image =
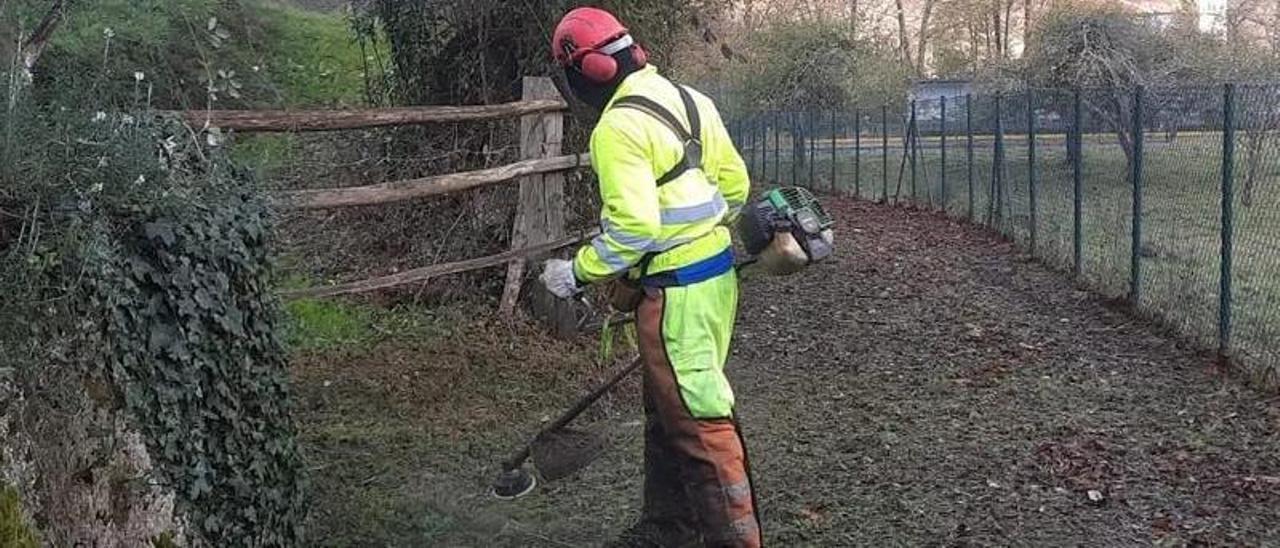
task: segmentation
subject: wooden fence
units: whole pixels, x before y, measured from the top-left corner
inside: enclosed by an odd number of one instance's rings
[[[429,265],[382,277],[329,286],[314,287],[286,292],[285,298],[325,297],[374,291],[422,282],[441,276],[507,264],[506,281],[499,314],[511,315],[517,304],[528,261],[590,239],[596,232],[568,234],[564,217],[564,173],[588,165],[586,154],[562,155],[563,120],[567,105],[549,78],[526,77],[521,101],[497,105],[370,109],[338,111],[191,111],[176,113],[195,126],[247,132],[307,132],[346,130],[380,127],[482,121],[521,117],[520,162],[494,168],[355,187],[277,192],[272,199],[280,208],[304,210],[390,204],[519,181],[519,201],[513,225],[510,250],[496,255],[443,264]],[[557,333],[570,333],[577,326],[571,306],[539,290],[532,294],[535,313],[549,321]]]

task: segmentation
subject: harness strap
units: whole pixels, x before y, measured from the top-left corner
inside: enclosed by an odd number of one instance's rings
[[[660,187],[673,181],[691,170],[702,168],[701,118],[694,99],[684,86],[673,84],[678,92],[688,117],[688,129],[673,112],[649,98],[637,95],[625,96],[618,99],[613,103],[613,108],[626,108],[639,111],[652,117],[673,131],[682,142],[684,149],[681,160],[666,173],[656,179],[656,186]],[[641,284],[650,287],[670,287],[695,283],[723,273],[721,269],[723,257],[717,256],[711,270],[716,270],[714,276],[706,276],[707,266],[701,263],[653,276],[648,275],[649,266],[658,253],[648,253],[642,257],[639,266]],[[731,269],[733,260],[730,249],[728,264]],[[687,270],[701,265],[701,269]],[[679,274],[682,270],[686,272],[682,278]]]
[[[684,145],[684,153],[680,161],[668,172],[657,178],[656,183],[659,187],[671,182],[690,170],[702,168],[701,120],[695,103],[690,93],[683,86],[675,85],[689,118],[689,128],[687,129],[674,113],[651,99],[641,96],[626,96],[615,101],[613,108],[628,108],[648,114],[669,128],[680,138]]]

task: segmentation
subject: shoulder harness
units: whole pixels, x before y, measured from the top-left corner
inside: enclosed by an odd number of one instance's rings
[[[670,129],[682,140],[684,147],[683,157],[672,169],[657,179],[657,186],[662,186],[673,181],[690,170],[702,168],[701,120],[695,102],[685,86],[675,85],[689,117],[689,128],[687,129],[671,111],[651,99],[636,95],[622,97],[613,103],[613,108],[627,108],[643,112],[658,120]]]

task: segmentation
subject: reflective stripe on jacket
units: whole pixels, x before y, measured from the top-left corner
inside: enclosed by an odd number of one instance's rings
[[[703,169],[689,171],[659,188],[655,181],[682,161],[685,146],[672,130],[650,115],[634,109],[614,108],[609,104],[593,132],[590,147],[593,167],[598,177],[603,207],[601,218],[602,234],[578,252],[573,265],[578,280],[589,283],[615,277],[635,268],[647,254],[656,254],[649,266],[649,273],[663,272],[691,264],[721,252],[732,242],[726,226],[735,217],[749,196],[750,186],[746,165],[734,145],[712,100],[690,89],[702,119]],[[628,96],[644,96],[669,110],[688,126],[688,116],[675,86],[650,66],[628,76],[620,85],[613,100]]]

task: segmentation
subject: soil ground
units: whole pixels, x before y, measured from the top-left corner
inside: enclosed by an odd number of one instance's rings
[[[731,372],[752,460],[767,541],[774,546],[1161,545],[1280,545],[1280,399],[1251,389],[1213,367],[1213,361],[1019,254],[1014,247],[981,229],[931,213],[832,199],[841,244],[838,258],[792,278],[746,280]],[[544,338],[531,325],[496,325],[462,312],[431,324],[448,326],[358,349],[302,354],[295,363],[302,425],[316,495],[310,527],[313,540],[326,545],[577,546],[600,544],[630,524],[639,509],[641,420],[634,382],[593,410],[581,426],[608,434],[614,445],[591,468],[512,503],[492,500],[485,490],[513,443],[607,372],[591,363],[591,340],[567,345]]]

